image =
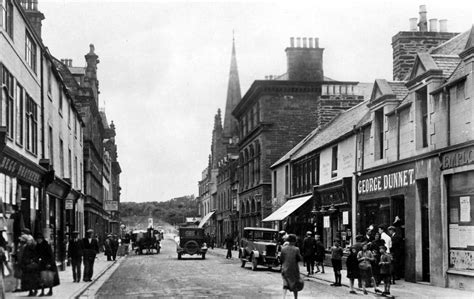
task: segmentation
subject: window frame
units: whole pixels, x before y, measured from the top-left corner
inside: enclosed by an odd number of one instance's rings
[[[32,34],[27,30],[25,30],[25,60],[26,62],[35,74],[37,74],[37,46],[33,38]]]

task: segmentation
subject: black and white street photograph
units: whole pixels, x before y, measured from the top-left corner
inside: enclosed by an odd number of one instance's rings
[[[470,0],[335,0],[0,0],[0,299],[46,297],[62,299],[125,298],[407,298],[474,298],[474,2]]]

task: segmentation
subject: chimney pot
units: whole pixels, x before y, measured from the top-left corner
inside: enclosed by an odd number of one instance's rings
[[[410,31],[417,31],[417,23],[418,19],[416,18],[410,18],[409,21],[410,27]]]
[[[313,38],[309,38],[309,48],[313,48]]]
[[[307,48],[307,39],[305,36],[303,39],[303,47],[306,48]]]
[[[439,21],[439,32],[448,32],[447,23],[448,20],[446,19],[442,19],[440,20]]]
[[[314,40],[314,46],[315,48],[319,48],[319,38],[315,37]]]
[[[297,39],[297,47],[300,48],[301,46],[301,38],[299,37],[297,37],[296,41]]]
[[[426,31],[428,30],[427,21],[427,16],[426,5],[420,5],[419,9],[419,13],[420,17],[418,27],[419,25],[419,31]]]
[[[290,40],[290,47],[293,48],[294,48],[294,37],[291,37]]]
[[[429,30],[432,32],[436,32],[438,31],[437,27],[438,21],[437,19],[431,19],[429,20],[430,26]]]

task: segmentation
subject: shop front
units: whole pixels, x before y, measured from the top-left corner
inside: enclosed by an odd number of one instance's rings
[[[316,229],[315,233],[319,235],[325,247],[329,248],[333,245],[335,240],[339,240],[342,247],[347,247],[351,246],[351,238],[352,234],[351,221],[351,198],[352,178],[346,177],[340,180],[326,184],[317,186],[314,187],[315,207],[315,211],[317,216]]]
[[[415,265],[416,252],[415,243],[415,239],[418,234],[416,230],[420,225],[416,224],[419,217],[415,204],[417,202],[416,191],[416,179],[415,162],[401,164],[389,165],[373,170],[368,170],[363,172],[358,175],[356,187],[357,199],[357,234],[365,235],[369,227],[373,226],[376,233],[378,226],[382,225],[386,227],[393,225],[397,226],[399,232],[402,236],[404,244],[404,259],[401,263],[403,267],[407,271],[400,270],[401,275],[405,277],[412,277],[411,281],[414,281],[415,271],[414,267],[407,268],[406,265]],[[403,231],[406,226],[408,231]]]
[[[474,145],[472,145],[446,152],[440,154],[441,170],[442,202],[447,208],[442,218],[447,219],[446,225],[443,229],[447,234],[448,238],[444,238],[447,244],[443,244],[444,254],[444,264],[448,287],[472,290],[474,290]]]

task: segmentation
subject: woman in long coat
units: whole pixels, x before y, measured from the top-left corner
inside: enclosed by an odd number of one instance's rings
[[[301,287],[299,288],[300,279],[300,275],[298,262],[302,260],[299,248],[295,246],[297,240],[295,234],[290,234],[287,239],[288,245],[283,247],[281,253],[281,260],[282,266],[281,271],[283,282],[283,298],[287,297],[286,296],[287,290],[293,291],[295,299],[297,298],[297,294]]]
[[[26,242],[20,262],[21,270],[22,270],[21,283],[23,291],[29,291],[28,296],[36,296],[39,285],[39,263],[37,254],[36,249],[36,243],[32,236],[25,234]]]
[[[40,285],[41,289],[41,293],[40,296],[44,296],[44,287],[50,287],[49,291],[45,296],[52,296],[53,292],[53,287],[59,285],[59,279],[58,270],[55,261],[51,246],[47,242],[42,234],[39,233],[35,235],[37,243],[36,250],[39,260],[39,268],[42,278]],[[44,271],[49,271],[53,276],[52,281],[48,283],[44,280],[45,276],[42,272]]]

